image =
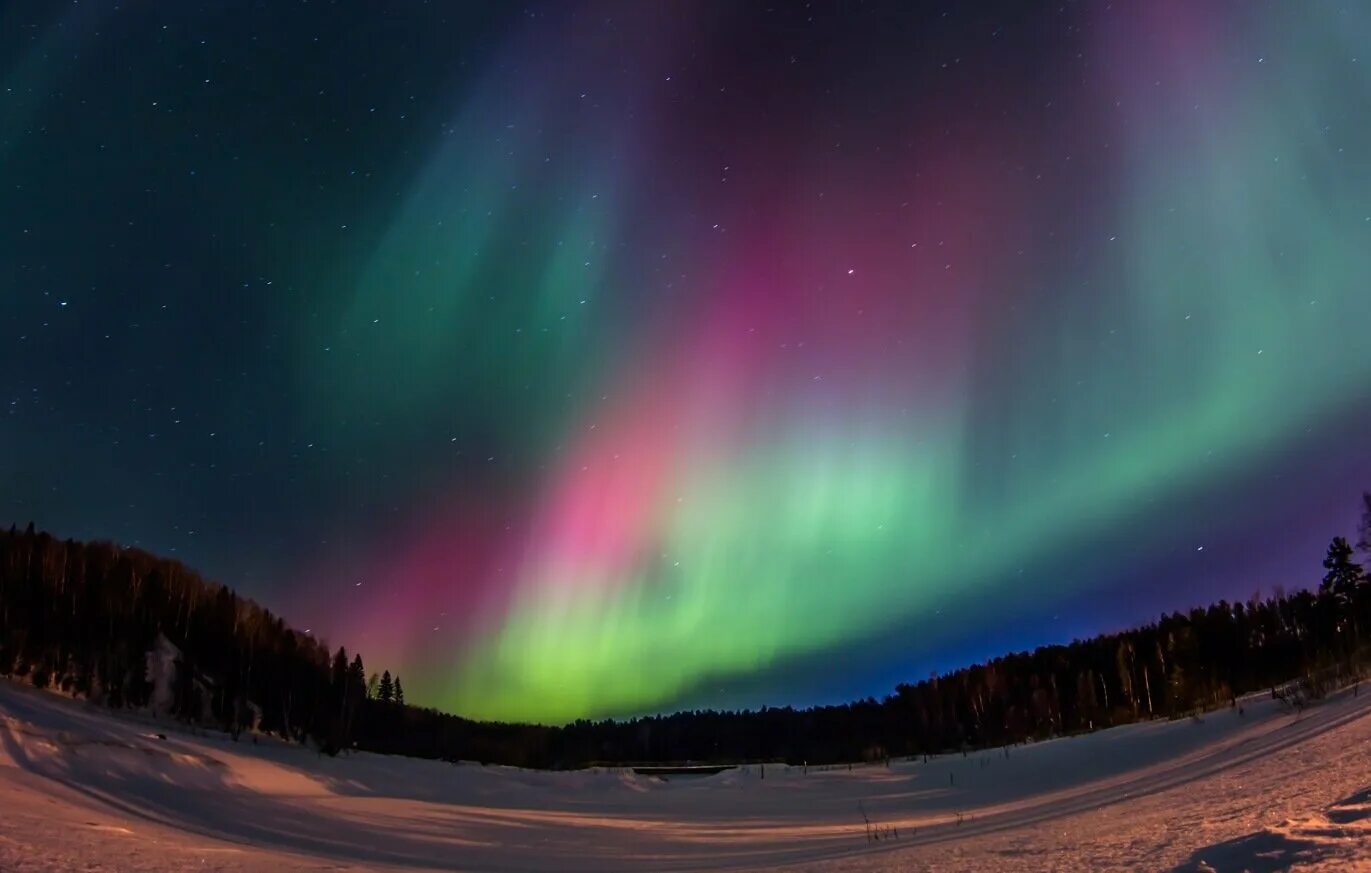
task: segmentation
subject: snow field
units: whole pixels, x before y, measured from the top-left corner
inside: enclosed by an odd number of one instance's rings
[[[1196,721],[1152,722],[1024,746],[849,769],[753,766],[709,776],[661,779],[616,769],[555,773],[354,753],[333,759],[264,736],[255,742],[105,709],[12,683],[0,683],[0,870],[620,870],[751,869],[794,867],[812,871],[1079,869],[1275,870],[1298,864],[1315,869],[1371,869],[1371,696],[1343,692],[1296,717],[1260,695]],[[863,812],[882,839],[870,840]]]

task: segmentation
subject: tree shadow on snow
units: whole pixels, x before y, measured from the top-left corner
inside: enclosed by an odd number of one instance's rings
[[[1371,788],[1366,788],[1337,802],[1323,813],[1302,821],[1292,822],[1198,849],[1184,862],[1175,868],[1173,873],[1198,873],[1240,871],[1247,873],[1270,873],[1287,870],[1296,865],[1312,864],[1342,856],[1362,843],[1366,833],[1357,825],[1371,818]]]

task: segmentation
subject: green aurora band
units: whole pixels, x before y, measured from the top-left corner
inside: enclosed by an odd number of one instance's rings
[[[499,595],[461,635],[457,652],[434,651],[416,615],[396,619],[421,641],[425,669],[411,680],[427,700],[474,717],[545,722],[648,710],[687,698],[716,678],[751,674],[894,629],[950,600],[1001,587],[1026,558],[1045,557],[1207,482],[1237,475],[1332,419],[1371,386],[1371,357],[1362,341],[1329,341],[1371,321],[1371,187],[1367,159],[1371,93],[1356,46],[1370,31],[1360,10],[1322,18],[1284,6],[1219,25],[1217,13],[1181,3],[1096,22],[1090,66],[1109,73],[1066,123],[1105,146],[1073,177],[1069,153],[1011,159],[993,124],[954,150],[932,138],[899,157],[917,170],[899,208],[879,183],[898,167],[834,164],[777,182],[762,209],[733,202],[730,240],[679,253],[661,244],[668,217],[643,230],[644,188],[667,215],[704,214],[643,176],[659,165],[631,131],[608,130],[540,72],[494,95],[478,93],[455,127],[465,138],[437,149],[357,283],[338,331],[354,340],[355,375],[324,374],[315,388],[338,404],[379,405],[410,424],[466,392],[501,407],[495,440],[516,456],[541,455],[537,474],[521,484],[527,522],[487,546],[497,558],[428,548],[389,583],[499,587]],[[647,111],[657,93],[610,93],[618,117]],[[440,512],[415,542],[442,542],[465,510]],[[580,150],[565,171],[544,155],[551,139]],[[1076,225],[1038,213],[1065,204],[1090,217]],[[829,195],[823,212],[789,209],[812,191]],[[573,66],[595,47],[574,40],[561,62]],[[803,165],[822,142],[790,144]]]

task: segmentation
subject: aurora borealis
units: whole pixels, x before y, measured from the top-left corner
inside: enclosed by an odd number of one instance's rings
[[[1018,648],[1116,628],[1208,600],[1311,583],[1327,536],[1351,531],[1359,491],[1371,483],[1371,55],[1371,10],[1358,4],[1215,3],[923,4],[690,3],[295,5],[5,7],[0,17],[0,392],[0,519],[171,553],[330,640],[402,674],[411,700],[482,718],[558,721],[696,706],[803,704],[884,693],[897,681]]]

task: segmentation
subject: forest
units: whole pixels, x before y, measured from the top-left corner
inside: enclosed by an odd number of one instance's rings
[[[1371,494],[1366,494],[1357,543],[1335,536],[1310,587],[1234,603],[1223,601],[1170,614],[1131,630],[1005,656],[895,688],[889,696],[836,706],[729,711],[695,711],[622,720],[580,721],[561,726],[484,723],[406,703],[400,676],[367,674],[361,654],[330,650],[313,636],[294,630],[271,611],[171,560],[108,542],[77,543],[28,528],[0,533],[0,674],[116,708],[160,708],[168,717],[228,731],[236,741],[245,730],[269,733],[334,754],[350,749],[541,768],[569,768],[622,763],[780,761],[815,764],[863,761],[1019,743],[1147,719],[1184,717],[1222,706],[1237,706],[1236,697],[1257,691],[1315,697],[1327,677],[1359,675],[1363,633],[1371,633],[1371,583],[1357,558],[1371,558]],[[174,679],[154,702],[156,652],[171,653]]]

